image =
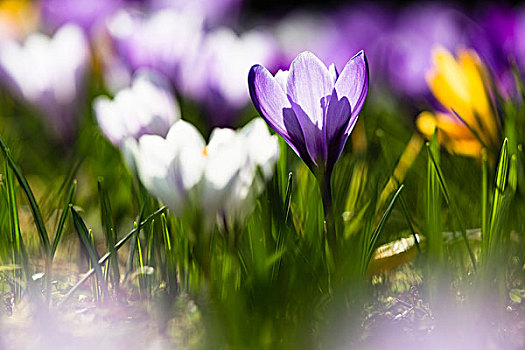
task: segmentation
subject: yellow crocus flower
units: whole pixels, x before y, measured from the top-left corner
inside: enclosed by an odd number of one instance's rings
[[[427,111],[420,114],[417,120],[417,127],[424,135],[431,136],[436,128],[439,130],[439,140],[450,152],[471,156],[478,157],[483,146],[493,146],[499,142],[499,126],[491,104],[488,92],[484,82],[486,76],[485,69],[476,53],[472,50],[466,49],[458,50],[456,59],[449,51],[441,47],[433,49],[433,67],[426,75],[427,84],[435,97],[449,112],[448,113],[436,112],[432,113]],[[456,117],[454,110],[461,118]]]

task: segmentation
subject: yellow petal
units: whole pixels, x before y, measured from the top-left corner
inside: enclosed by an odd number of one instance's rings
[[[416,126],[419,131],[427,137],[433,135],[437,126],[437,120],[435,116],[431,112],[425,111],[421,113],[420,113],[416,121]]]
[[[491,110],[490,105],[483,78],[483,67],[477,54],[471,50],[460,50],[458,53],[460,63],[464,72],[467,77],[469,85],[469,92],[472,97],[472,108],[479,117],[482,125],[482,130],[480,133],[488,136],[493,140],[495,139],[497,132],[497,127],[496,122]]]
[[[451,87],[451,82],[447,78],[445,74],[438,73],[436,72],[433,76],[432,73],[427,74],[427,81],[431,91],[439,102],[444,106],[453,110],[460,115],[464,121],[475,128],[478,124],[474,116],[469,101],[455,92],[458,92]]]
[[[455,140],[451,140],[449,144],[449,148],[453,152],[457,154],[461,154],[467,156],[478,158],[480,157],[482,146],[477,139],[459,139]]]
[[[467,80],[460,66],[451,53],[442,47],[437,47],[432,51],[434,65],[436,70],[436,76],[441,76],[450,92],[447,93],[455,95],[454,99],[465,103],[469,103],[470,99]]]
[[[443,113],[438,112],[436,115],[437,121],[437,125],[440,130],[445,133],[447,137],[455,139],[462,138],[474,138],[474,136],[468,127],[466,126],[459,120],[454,116]]]

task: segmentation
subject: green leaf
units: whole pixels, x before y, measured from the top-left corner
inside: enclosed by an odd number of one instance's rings
[[[77,183],[76,180],[73,180],[69,188],[68,195],[67,195],[59,221],[57,229],[53,243],[51,251],[51,258],[53,259],[56,253],[57,248],[61,238],[67,217],[67,215],[69,208],[72,203],[74,195],[76,191],[76,187]]]
[[[90,259],[93,268],[102,286],[103,293],[107,292],[107,288],[102,270],[99,264],[99,257],[93,244],[92,244],[89,232],[84,222],[72,205],[70,205],[70,209],[72,214],[73,222],[77,233]]]
[[[513,302],[517,303],[521,303],[523,297],[525,297],[525,291],[521,289],[511,289],[509,292],[509,297]]]
[[[366,260],[364,268],[366,269],[369,263],[373,256],[374,250],[376,246],[378,238],[393,208],[396,201],[404,187],[402,184],[395,193],[391,200],[389,204],[372,235],[370,240],[368,243]]]
[[[113,223],[111,205],[107,193],[104,187],[104,181],[101,176],[98,180],[98,192],[99,196],[101,220],[106,240],[106,250],[112,255],[105,267],[106,279],[111,271],[112,280],[113,284],[118,288],[120,280],[120,276],[117,253],[114,247],[116,243],[117,235],[116,229]]]
[[[484,235],[483,240],[484,258],[489,260],[495,248],[494,243],[500,241],[500,236],[503,222],[505,191],[507,183],[509,168],[508,140],[505,139],[502,146],[495,179],[495,186],[490,219],[488,235]]]
[[[427,144],[427,149],[429,156],[429,158],[432,162],[432,164],[438,176],[440,186],[446,202],[450,208],[457,223],[467,249],[473,268],[476,269],[476,260],[470,245],[468,237],[462,221],[460,215],[459,216],[460,211],[455,202],[451,198],[443,175],[441,169],[436,161],[428,143]]]
[[[119,241],[115,246],[115,250],[119,250],[130,238],[137,234],[142,226],[148,223],[155,218],[167,210],[166,206],[160,208],[156,211],[150,215],[143,221],[138,225],[134,225],[134,228]],[[61,301],[58,305],[63,305],[84,282],[95,273],[95,268],[90,268],[84,275],[68,292]],[[98,262],[99,265],[104,264],[108,260],[112,253],[107,253],[99,259]]]
[[[285,216],[285,222],[288,223],[288,219],[291,207],[291,200],[293,181],[293,173],[289,171],[285,198],[284,204]]]
[[[9,165],[13,171],[28,200],[31,209],[35,224],[41,240],[45,254],[49,257],[51,252],[51,247],[49,239],[41,213],[39,207],[32,191],[26,179],[14,160],[12,158],[9,150],[0,137],[0,148],[4,154],[7,160]]]
[[[11,242],[12,260],[13,265],[21,264],[26,278],[27,283],[31,283],[31,276],[27,254],[25,249],[21,233],[17,205],[14,182],[12,172],[9,166],[6,165],[6,191],[9,213],[9,223],[11,234],[10,238]],[[13,277],[14,281],[18,281],[15,286],[15,295],[18,301],[22,296],[22,290],[18,287],[22,284],[17,280],[21,277],[17,270],[13,270]]]

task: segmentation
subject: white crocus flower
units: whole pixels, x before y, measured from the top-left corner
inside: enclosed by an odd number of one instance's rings
[[[31,34],[22,45],[13,40],[3,43],[0,49],[0,75],[5,84],[15,96],[37,109],[49,119],[51,129],[64,138],[68,138],[76,125],[76,108],[78,104],[79,98],[83,96],[85,88],[85,78],[90,56],[88,43],[81,29],[74,25],[69,24],[60,28],[52,38],[40,33]]]
[[[180,118],[180,107],[172,96],[168,83],[159,75],[147,70],[143,70],[136,73],[131,86],[118,92],[112,100],[105,96],[96,97],[93,106],[98,123],[105,136],[115,145],[121,148],[129,165],[134,168],[130,156],[136,144],[135,140],[144,135],[151,134],[165,137],[173,123]]]
[[[272,176],[274,166],[279,156],[279,148],[277,138],[271,135],[263,121],[257,118],[239,131],[217,128],[213,130],[208,145],[194,126],[187,122],[180,120],[173,125],[166,138],[156,135],[145,135],[140,138],[136,147],[135,158],[140,179],[149,192],[158,198],[180,217],[192,212],[200,212],[205,220],[205,225],[213,224],[219,215],[224,216],[228,221],[241,220],[251,211],[255,197],[262,191],[264,179],[259,178],[257,169],[261,168],[266,180]]]
[[[237,220],[243,220],[245,216],[252,211],[255,199],[264,190],[264,182],[270,179],[273,175],[274,167],[280,155],[280,151],[278,141],[275,136],[270,136],[265,122],[261,119],[257,118],[245,126],[237,132],[237,138],[241,140],[242,146],[245,150],[246,159],[237,179],[233,186],[226,202],[226,207],[224,213],[227,217],[228,221]]]

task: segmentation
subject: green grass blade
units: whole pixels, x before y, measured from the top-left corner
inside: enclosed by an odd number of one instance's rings
[[[289,171],[288,177],[284,204],[285,216],[285,222],[288,223],[288,220],[291,207],[291,200],[293,181],[293,173]]]
[[[428,249],[429,265],[441,268],[444,260],[444,247],[442,233],[442,211],[440,183],[438,170],[439,166],[439,150],[436,133],[427,145],[428,156],[427,169],[426,224],[426,234],[428,245]],[[448,197],[448,191],[443,191],[447,203],[449,202]]]
[[[136,241],[139,237],[142,226],[141,225],[142,220],[144,216],[145,209],[145,205],[143,204],[140,211],[139,215],[137,219],[134,223],[133,230],[135,231],[130,247],[127,261],[125,274],[124,279],[124,284],[128,278],[131,274],[133,269],[133,263],[136,252]]]
[[[130,238],[137,234],[142,226],[148,223],[156,217],[165,212],[167,209],[165,206],[160,208],[156,211],[150,215],[143,221],[138,225],[134,225],[134,228],[120,240],[115,246],[115,250],[119,250]],[[84,282],[95,273],[95,269],[91,267],[84,275],[68,292],[61,301],[59,305],[63,305]],[[98,262],[99,265],[104,264],[111,255],[111,253],[107,253],[99,259]]]
[[[70,204],[72,204],[73,198],[76,191],[77,181],[73,180],[69,188],[68,194],[66,198],[60,218],[58,224],[55,236],[53,242],[51,250],[51,258],[53,259],[56,253],[64,228]]]
[[[6,163],[5,171],[6,175],[6,191],[9,214],[9,224],[11,233],[10,238],[11,242],[12,262],[13,266],[17,265],[21,265],[25,274],[26,282],[30,284],[30,278],[29,263],[23,247],[23,242],[21,234],[20,227],[14,183],[12,171]],[[15,288],[15,296],[16,300],[20,300],[22,296],[22,290],[20,287],[22,284],[20,280],[22,277],[18,269],[13,269],[13,279],[16,283],[14,284]]]
[[[408,225],[411,233],[414,239],[414,240],[418,253],[421,253],[421,248],[419,242],[420,238],[416,232],[414,225],[409,213],[408,206],[404,197],[402,193],[400,196],[400,200],[403,213],[403,214]]]
[[[167,219],[165,214],[161,214],[161,226],[164,239],[164,243],[166,259],[166,279],[168,283],[169,288],[169,292],[174,293],[178,292],[179,290],[177,274],[176,258],[175,253],[173,249]]]
[[[487,254],[493,249],[494,236],[498,234],[502,222],[501,218],[504,196],[504,192],[506,188],[507,182],[509,164],[508,141],[509,140],[505,139],[502,146],[495,179],[495,189],[491,212],[489,232],[486,243]]]
[[[440,186],[444,197],[447,204],[450,208],[456,220],[467,249],[470,259],[474,269],[476,269],[476,260],[473,252],[471,248],[469,240],[467,234],[460,216],[459,215],[459,209],[453,200],[452,201],[442,172],[434,157],[433,153],[430,149],[428,142],[427,144],[427,150],[430,158],[438,176]]]
[[[488,225],[489,221],[488,214],[488,159],[487,154],[484,150],[482,153],[482,179],[481,200],[482,208],[481,227],[482,243],[484,240],[484,236],[489,234],[487,230],[488,230]]]
[[[46,255],[48,258],[50,256],[51,248],[50,242],[44,222],[42,218],[41,212],[38,205],[33,193],[26,179],[18,166],[11,156],[10,151],[0,137],[0,148],[4,154],[7,160],[26,196],[30,206],[36,227],[42,242],[43,248]]]
[[[368,242],[366,259],[364,269],[365,272],[369,263],[373,256],[374,251],[379,236],[392,210],[397,199],[400,195],[405,185],[401,185],[395,193],[390,202],[379,222],[371,237],[370,241]]]
[[[78,235],[90,259],[92,266],[95,272],[102,287],[104,293],[106,292],[107,288],[102,270],[99,264],[99,257],[94,246],[91,242],[90,235],[88,230],[84,222],[72,205],[70,207],[74,225]]]
[[[107,263],[105,268],[106,278],[110,275],[114,286],[118,288],[120,281],[120,273],[118,263],[118,256],[114,247],[116,243],[117,236],[116,229],[113,222],[113,218],[110,201],[104,186],[104,182],[103,178],[98,178],[98,192],[99,196],[101,220],[106,241],[106,250],[111,253],[111,257]]]

